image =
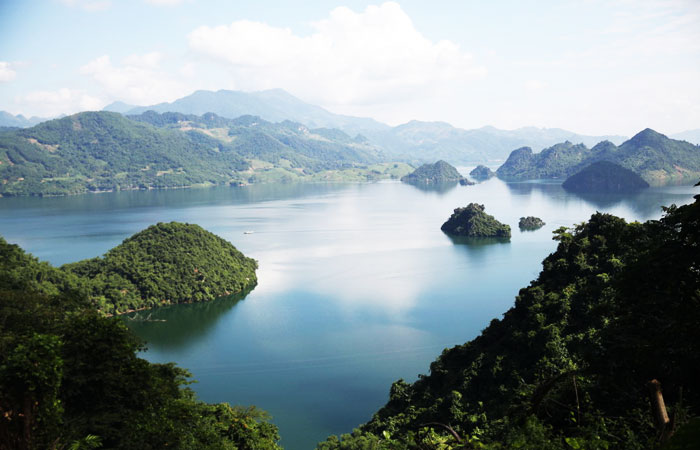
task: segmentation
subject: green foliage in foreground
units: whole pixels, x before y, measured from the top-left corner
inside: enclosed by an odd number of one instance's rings
[[[466,207],[460,208],[456,208],[450,218],[441,227],[442,231],[453,236],[480,237],[492,237],[511,238],[511,233],[510,226],[497,221],[493,216],[486,214],[484,206],[476,203],[471,203]]]
[[[401,379],[392,385],[389,402],[375,414],[371,421],[351,434],[330,438],[317,447],[322,450],[351,449],[611,449],[694,448],[690,443],[698,431],[698,420],[683,424],[700,413],[700,333],[696,330],[700,320],[700,195],[692,205],[668,208],[662,220],[631,224],[612,215],[596,213],[587,222],[570,229],[561,228],[555,232],[558,249],[544,260],[539,277],[517,295],[514,306],[500,320],[495,319],[476,339],[447,350],[430,366],[430,374],[409,385]],[[666,444],[651,415],[647,384],[652,378],[660,381],[667,409],[679,431]]]
[[[124,449],[250,449],[279,450],[277,429],[265,413],[254,408],[233,407],[227,404],[207,404],[197,400],[191,390],[187,388],[189,373],[171,364],[152,364],[135,356],[142,346],[119,319],[103,317],[91,307],[89,300],[75,293],[51,295],[37,292],[33,273],[15,275],[11,283],[0,284],[0,450],[84,449],[99,448]]]
[[[72,293],[89,298],[92,306],[107,314],[121,313],[129,310],[150,308],[164,304],[205,301],[250,289],[256,285],[257,262],[245,256],[230,243],[196,225],[171,222],[154,225],[136,234],[108,252],[104,257],[90,259],[56,268],[27,254],[16,245],[10,245],[0,236],[0,287],[15,289],[19,286],[28,286],[34,291],[49,295]]]

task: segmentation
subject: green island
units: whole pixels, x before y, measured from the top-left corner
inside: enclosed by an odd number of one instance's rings
[[[338,129],[310,129],[298,123],[287,121],[272,124],[254,116],[243,116],[236,119],[226,119],[210,113],[200,116],[171,113],[160,114],[150,111],[137,116],[125,117],[117,113],[103,111],[82,113],[41,123],[31,128],[0,130],[0,196],[51,196],[123,190],[202,187],[218,185],[243,185],[253,183],[308,181],[369,181],[387,178],[399,178],[413,170],[407,163],[387,162],[382,152],[360,135],[353,138]]]
[[[573,144],[567,141],[545,149],[538,153],[533,153],[531,148],[525,147],[514,150],[503,165],[496,172],[498,177],[505,180],[519,181],[533,179],[565,179],[597,161],[609,161],[635,173],[651,185],[661,185],[673,182],[687,182],[700,176],[700,146],[683,141],[671,139],[648,128],[618,146],[608,141],[601,142],[590,149],[582,144]]]
[[[466,179],[459,173],[455,167],[444,161],[440,160],[432,164],[423,164],[411,173],[402,177],[401,181],[406,183],[420,185],[439,185],[441,184],[461,182]]]
[[[119,318],[106,316],[97,310],[94,297],[97,288],[89,279],[64,268],[59,269],[38,260],[0,237],[0,393],[0,449],[92,449],[96,448],[131,449],[247,449],[278,450],[279,435],[268,414],[254,407],[232,406],[226,403],[208,404],[198,400],[190,387],[190,373],[172,364],[153,364],[136,356],[144,347]],[[196,226],[177,224],[159,224],[127,240],[100,261],[90,260],[80,268],[95,269],[106,298],[110,299],[110,289],[118,296],[125,281],[136,288],[144,281],[170,283],[184,289],[189,285],[193,292],[203,292],[207,289],[193,285],[214,286],[201,278],[219,279],[228,289],[241,288],[240,280],[227,283],[228,276],[202,264],[201,256],[220,262],[239,263],[241,272],[250,277],[255,265],[253,260],[243,258],[224,242],[212,243],[211,236]],[[171,264],[190,243],[213,247],[205,248],[184,265]],[[163,265],[151,268],[144,266],[152,256],[163,257]],[[140,270],[147,272],[140,280],[127,280],[128,274]],[[145,282],[141,287],[158,296],[169,291],[156,292]],[[119,266],[126,255],[125,262],[134,266],[131,270]],[[158,253],[173,246],[170,256]],[[188,279],[183,282],[173,281],[179,274]],[[195,267],[199,269],[194,278],[190,276]],[[154,249],[137,249],[152,244]],[[223,291],[209,291],[212,296]]]
[[[453,236],[476,237],[487,237],[510,238],[511,234],[510,226],[497,221],[493,216],[486,214],[484,205],[475,203],[471,203],[465,207],[456,208],[448,220],[441,226],[441,230],[446,233]]]
[[[599,213],[572,229],[561,228],[556,231],[557,249],[543,261],[543,268],[537,279],[519,292],[514,305],[501,319],[494,319],[475,339],[444,351],[430,366],[430,375],[420,375],[413,385],[399,379],[391,387],[387,404],[374,414],[369,422],[343,436],[332,436],[317,446],[318,450],[382,449],[529,449],[533,450],[578,449],[695,449],[700,435],[700,379],[696,374],[700,363],[698,325],[700,318],[700,194],[692,205],[667,207],[663,219],[633,224],[612,215]]]
[[[521,217],[519,220],[519,228],[522,230],[536,230],[544,226],[545,222],[541,219],[537,217],[533,216],[528,216],[526,217]]]
[[[48,295],[74,291],[86,295],[93,307],[104,314],[117,314],[169,304],[206,301],[251,289],[257,282],[256,274],[257,262],[245,256],[230,243],[196,225],[171,222],[154,225],[132,236],[100,258],[89,259],[55,268],[24,253],[19,247],[0,240],[1,253],[4,261],[1,276],[11,278],[21,276],[26,277],[33,290]]]
[[[489,179],[497,175],[491,169],[483,165],[479,165],[468,173],[475,179],[481,181]]]
[[[562,185],[563,188],[571,192],[588,193],[621,193],[632,192],[649,187],[649,184],[642,178],[634,172],[609,161],[597,161],[579,171],[566,179]]]

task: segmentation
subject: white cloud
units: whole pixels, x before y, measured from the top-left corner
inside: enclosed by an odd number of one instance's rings
[[[68,6],[73,7],[77,7],[83,9],[87,11],[103,11],[109,9],[112,5],[111,0],[58,0],[62,3]]]
[[[188,36],[190,48],[197,53],[221,62],[230,69],[237,87],[250,90],[282,87],[309,101],[326,105],[371,104],[401,101],[408,96],[430,96],[435,89],[450,83],[463,83],[485,76],[486,69],[474,64],[470,55],[461,50],[455,43],[446,40],[433,42],[416,30],[411,20],[396,2],[388,2],[378,6],[369,6],[359,14],[343,6],[334,9],[326,19],[311,24],[314,30],[310,36],[299,36],[289,29],[274,27],[263,23],[242,20],[216,27],[202,26],[192,31]]]
[[[0,82],[8,82],[14,80],[16,76],[16,72],[12,69],[10,63],[4,61],[0,61]]]
[[[104,101],[88,94],[84,91],[74,89],[62,88],[60,89],[51,91],[45,90],[37,90],[15,99],[15,102],[23,105],[25,113],[35,114],[44,117],[54,117],[63,114],[69,114],[82,111],[93,110],[100,110],[104,105]]]
[[[173,77],[173,75],[159,67],[163,56],[156,52],[144,54],[136,54],[125,57],[122,65],[114,65],[108,55],[102,55],[80,68],[80,72],[91,77],[101,85],[103,94],[110,99],[143,105],[167,101],[171,101],[190,93],[190,89]]]
[[[524,83],[525,90],[526,89],[530,91],[538,91],[546,88],[547,87],[547,83],[537,80],[529,80]]]

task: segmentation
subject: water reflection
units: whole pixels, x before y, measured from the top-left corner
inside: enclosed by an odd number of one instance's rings
[[[445,194],[455,188],[460,183],[456,182],[436,183],[407,183],[422,191],[427,192],[431,192],[436,193],[441,195]]]
[[[248,295],[252,289],[243,292],[220,298],[207,302],[191,304],[181,304],[128,314],[122,317],[126,325],[137,335],[146,341],[147,346],[152,345],[162,350],[185,350],[189,347],[197,345],[200,341],[205,340],[218,321],[222,317]]]

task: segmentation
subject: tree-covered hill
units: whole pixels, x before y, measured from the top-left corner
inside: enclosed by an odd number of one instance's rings
[[[87,449],[99,448],[122,449],[243,449],[278,450],[279,434],[266,413],[253,407],[233,407],[225,403],[208,404],[198,401],[188,386],[190,374],[172,364],[152,364],[136,356],[145,347],[118,318],[106,318],[97,311],[89,293],[95,289],[91,280],[40,262],[0,237],[0,450]],[[147,246],[141,235],[131,241]],[[172,239],[166,239],[172,244],[179,245]]]
[[[463,179],[463,177],[455,167],[444,161],[440,160],[432,164],[423,164],[411,173],[401,178],[401,181],[410,184],[416,184],[435,185],[447,183],[456,183]]]
[[[205,301],[243,291],[254,287],[257,281],[255,271],[257,267],[256,261],[245,256],[230,243],[196,225],[171,222],[154,225],[134,235],[106,253],[103,258],[95,258],[65,265],[61,269],[89,281],[85,284],[90,288],[90,298],[101,311],[108,313],[147,308],[165,304]]]
[[[500,222],[490,215],[485,213],[485,208],[483,204],[471,203],[465,207],[456,208],[453,213],[445,223],[441,226],[441,230],[446,233],[453,236],[511,238],[511,233],[510,226]]]
[[[570,229],[561,228],[554,233],[559,247],[543,261],[543,268],[537,279],[518,293],[514,307],[490,323],[476,339],[447,350],[430,366],[430,375],[421,375],[413,385],[400,380],[392,385],[388,403],[366,424],[352,434],[328,438],[318,449],[520,449],[658,449],[670,436],[677,446],[662,448],[696,448],[699,421],[690,418],[700,416],[700,335],[697,331],[700,315],[700,195],[692,205],[668,208],[662,220],[632,224],[612,215],[596,213],[587,222]],[[657,392],[649,390],[660,384],[666,408],[659,405]]]
[[[404,163],[398,176],[379,150],[360,137],[352,138],[341,131],[325,129],[313,130],[294,122],[271,123],[254,116],[226,119],[210,113],[200,116],[171,113],[160,114],[150,111],[141,115],[127,117],[111,112],[88,112],[42,123],[32,128],[0,131],[0,196],[29,195],[59,195],[118,190],[189,187],[203,185],[229,184],[310,179],[325,171],[362,171],[367,179],[401,176],[409,170]]]
[[[207,136],[192,137],[178,131],[158,129],[149,125],[135,122],[115,113],[103,112],[86,112],[60,119],[48,121],[31,128],[0,133],[0,195],[60,195],[96,191],[190,186],[200,184],[218,184],[230,180],[233,174],[248,168],[249,164],[234,151],[217,140]]]
[[[506,180],[518,180],[556,178],[565,179],[592,163],[603,160],[612,162],[632,171],[639,175],[652,186],[673,182],[687,182],[700,176],[700,146],[683,141],[671,139],[650,129],[645,129],[619,146],[604,140],[589,150],[583,143],[576,145],[566,142],[543,150],[539,153],[533,153],[530,148],[522,148],[513,151],[507,160],[496,172],[499,177]]]
[[[631,192],[650,187],[647,182],[634,172],[630,170],[608,161],[601,160],[591,164],[580,171],[567,178],[562,185],[568,191],[584,193],[608,193],[613,192],[618,193]]]
[[[89,259],[56,268],[25,253],[18,246],[9,244],[0,237],[0,288],[14,289],[20,286],[30,286],[31,290],[47,295],[79,293],[89,299],[93,307],[106,314],[122,313],[130,310],[150,308],[166,304],[206,301],[251,289],[256,285],[257,262],[245,256],[230,243],[196,225],[171,222],[154,225],[132,236],[100,258]]]

